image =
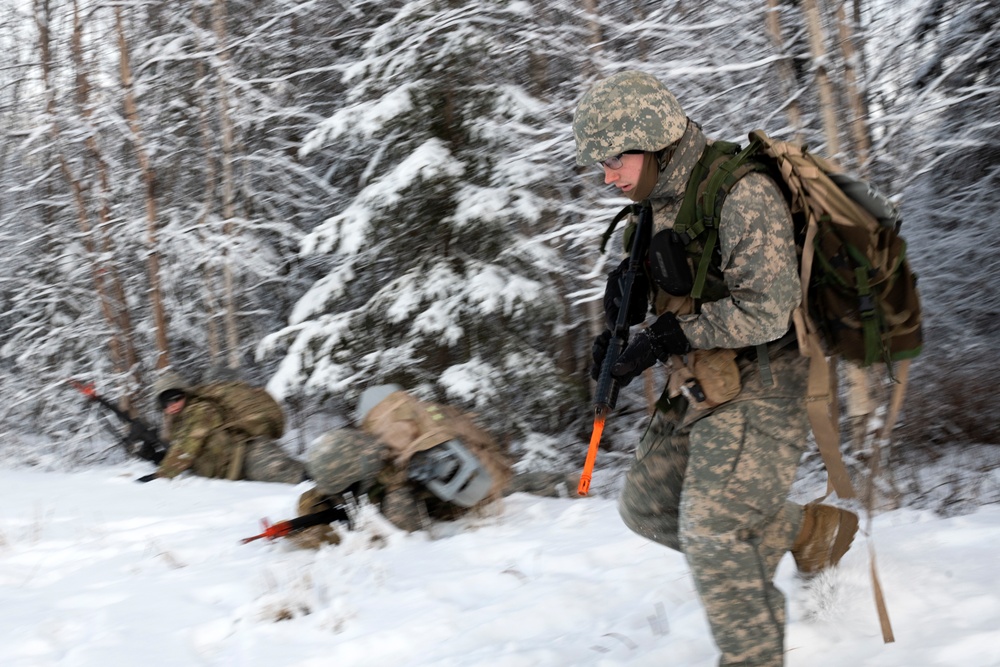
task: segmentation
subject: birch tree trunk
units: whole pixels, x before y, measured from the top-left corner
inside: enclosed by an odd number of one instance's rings
[[[766,27],[772,41],[781,56],[777,64],[779,76],[782,83],[784,96],[787,100],[785,105],[789,123],[793,131],[794,141],[802,142],[802,116],[798,98],[799,85],[795,75],[794,68],[784,42],[780,17],[780,0],[767,0]]]
[[[836,99],[827,69],[828,54],[826,49],[821,14],[816,0],[802,0],[802,6],[805,13],[815,76],[818,89],[822,121],[827,143],[826,152],[831,157],[836,157],[841,152],[836,114]]]
[[[224,234],[228,239],[233,233],[235,214],[235,189],[233,165],[234,157],[234,133],[229,102],[227,74],[229,55],[226,43],[226,0],[215,0],[213,7],[213,27],[217,43],[218,73],[217,79],[219,112],[222,131],[222,210],[224,222]],[[236,369],[240,367],[239,348],[239,335],[237,326],[235,288],[229,247],[223,247],[223,271],[224,275],[225,325],[227,348],[227,364],[229,368]]]
[[[209,105],[204,85],[199,85],[197,94],[199,109],[198,113],[200,145],[204,156],[205,168],[203,190],[204,196],[202,208],[196,227],[203,246],[208,245],[205,229],[214,207],[217,183],[216,162],[214,154],[214,140],[208,107]],[[222,344],[217,317],[219,312],[219,302],[214,277],[214,269],[210,262],[202,262],[202,278],[205,296],[205,318],[206,338],[210,365],[216,366],[222,355]],[[198,35],[202,35],[202,8],[196,4],[192,12],[192,25],[196,26]],[[195,65],[197,75],[196,80],[203,83],[206,79],[206,70],[204,60],[198,59]]]
[[[840,47],[844,60],[844,82],[850,120],[851,135],[853,142],[853,152],[856,158],[858,171],[864,175],[867,171],[867,165],[871,147],[871,139],[867,121],[868,117],[868,105],[860,84],[858,75],[861,53],[856,47],[852,19],[848,19],[845,9],[845,2],[839,2],[836,12]]]
[[[129,126],[136,155],[143,177],[145,188],[144,194],[147,223],[148,261],[151,307],[155,321],[157,356],[155,368],[159,370],[169,366],[167,320],[163,305],[160,281],[160,271],[157,238],[157,207],[155,195],[155,174],[150,162],[138,116],[132,74],[120,6],[115,6],[115,14],[120,60],[120,72],[124,95],[125,114]]]

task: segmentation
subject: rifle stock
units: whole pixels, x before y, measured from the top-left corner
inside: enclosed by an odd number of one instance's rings
[[[588,495],[595,462],[607,416],[615,408],[620,388],[618,381],[614,378],[611,371],[626,346],[629,333],[629,307],[636,276],[642,269],[646,247],[646,240],[652,227],[652,213],[650,205],[646,202],[641,207],[636,227],[632,236],[628,267],[622,278],[622,296],[614,328],[599,374],[593,402],[595,415],[591,438],[583,470],[577,491],[580,496]]]

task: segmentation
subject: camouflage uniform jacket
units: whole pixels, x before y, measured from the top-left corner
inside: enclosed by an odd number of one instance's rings
[[[673,297],[653,287],[654,308],[657,315],[670,311],[677,314],[683,331],[694,349],[728,348],[739,351],[779,339],[790,330],[792,312],[802,299],[791,215],[782,193],[769,176],[752,172],[740,180],[728,195],[722,208],[719,229],[718,255],[709,274],[703,299],[696,303],[691,297]],[[679,144],[664,166],[649,198],[654,210],[654,233],[672,227],[680,209],[691,174],[709,142],[696,124],[690,122]],[[701,252],[697,242],[694,249],[689,248],[695,266]]]
[[[255,436],[280,437],[283,430],[283,416],[272,398],[267,404],[248,400],[246,396],[261,395],[260,391],[251,388],[243,383],[232,382],[193,388],[189,391],[184,408],[169,424],[168,435],[171,445],[158,470],[160,477],[172,478],[189,469],[198,476],[217,478],[230,477],[230,469],[239,447]],[[238,470],[234,479],[242,478]]]

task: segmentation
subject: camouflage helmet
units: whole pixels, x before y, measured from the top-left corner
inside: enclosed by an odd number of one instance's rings
[[[361,482],[361,486],[365,489],[371,485],[383,467],[381,456],[383,447],[376,436],[359,430],[345,428],[327,432],[312,443],[306,457],[306,469],[308,474],[315,482],[316,488],[321,494],[330,495],[341,493],[354,483]]]
[[[186,380],[180,375],[173,371],[167,370],[158,377],[154,383],[152,391],[154,400],[158,400],[161,394],[170,391],[178,391],[186,394],[190,391],[190,387]]]
[[[626,71],[611,76],[595,84],[581,99],[574,115],[573,128],[576,145],[576,161],[579,166],[591,165],[629,150],[658,151],[680,139],[683,135],[687,121],[684,111],[672,93],[654,76],[640,71]]]

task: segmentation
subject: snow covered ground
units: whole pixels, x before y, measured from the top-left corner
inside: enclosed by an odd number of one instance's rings
[[[6,667],[369,666],[499,667],[632,666],[708,667],[715,664],[715,649],[682,556],[631,534],[619,520],[612,498],[552,499],[516,494],[493,514],[407,536],[368,511],[362,514],[363,526],[338,545],[315,551],[296,549],[287,541],[239,543],[259,530],[259,520],[290,518],[300,487],[191,478],[138,484],[132,480],[149,469],[137,463],[70,473],[0,469],[0,664]],[[941,519],[929,513],[903,510],[882,515],[874,522],[878,562],[896,638],[894,645],[882,643],[870,587],[866,542],[860,538],[837,571],[806,584],[796,578],[790,556],[781,563],[777,584],[789,597],[788,665],[804,667],[917,666],[1000,666],[1000,508],[992,504],[971,515]]]

